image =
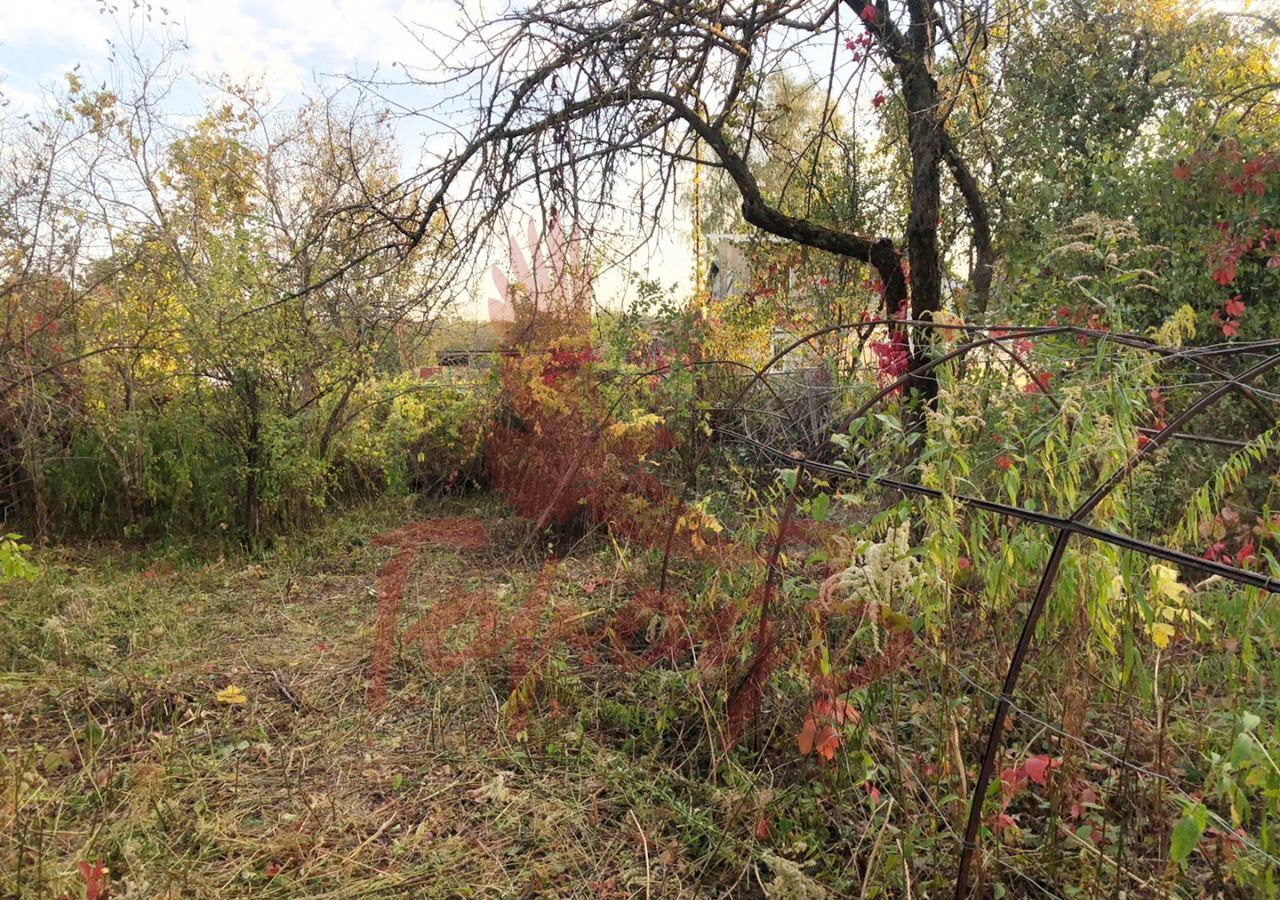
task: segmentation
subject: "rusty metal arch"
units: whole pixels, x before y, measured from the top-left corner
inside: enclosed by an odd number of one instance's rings
[[[963,505],[995,512],[1055,529],[1057,534],[1023,625],[997,700],[978,777],[969,799],[969,811],[957,868],[954,896],[959,900],[970,897],[970,877],[985,800],[1002,743],[1001,736],[1019,678],[1071,536],[1075,534],[1219,576],[1232,582],[1280,595],[1280,580],[1087,524],[1090,513],[1125,480],[1144,459],[1172,439],[1191,439],[1232,446],[1242,443],[1222,438],[1184,433],[1180,428],[1233,392],[1258,409],[1267,421],[1277,422],[1277,414],[1250,388],[1251,382],[1280,365],[1280,339],[1205,348],[1167,348],[1142,337],[1071,326],[975,326],[879,318],[857,323],[828,326],[800,337],[774,355],[735,395],[727,408],[736,409],[753,386],[760,381],[787,355],[827,334],[847,330],[865,331],[864,342],[874,328],[906,325],[914,329],[947,329],[977,336],[912,368],[900,377],[884,385],[844,419],[847,424],[864,417],[882,401],[917,378],[986,345],[1003,348],[1003,341],[1073,334],[1097,341],[1108,341],[1152,354],[1164,361],[1181,360],[1226,380],[1206,392],[1160,429],[1146,429],[1150,439],[1066,518],[965,495],[946,495]],[[726,438],[751,445],[791,465],[887,487],[918,496],[941,498],[944,493],[917,483],[796,457],[784,451],[721,428]],[[1242,373],[1234,376],[1208,360],[1220,356],[1237,356],[1264,352],[1269,355]],[[695,456],[678,502],[677,515],[686,503],[694,475],[712,446],[708,441]],[[672,525],[665,550],[661,576],[664,587],[674,529]]]
[[[1001,735],[1020,673],[1034,636],[1035,629],[1057,577],[1058,569],[1072,532],[1060,527],[1009,665],[989,731],[983,760],[970,802],[970,810],[957,872],[955,896],[961,900],[969,894],[969,875],[977,845],[977,837],[983,806],[1001,744]],[[1280,354],[1275,354],[1207,393],[1168,423],[1073,511],[1068,520],[1073,522],[1083,520],[1117,487],[1123,482],[1143,458],[1156,450],[1185,423],[1197,416],[1239,385],[1247,385],[1257,377],[1280,365]],[[1263,588],[1274,593],[1280,592],[1280,585]],[[1226,573],[1226,577],[1240,581],[1236,572]]]

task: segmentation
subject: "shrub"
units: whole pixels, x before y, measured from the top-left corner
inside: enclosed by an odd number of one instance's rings
[[[448,490],[480,478],[483,447],[492,429],[492,397],[489,385],[435,383],[404,375],[368,384],[352,406],[360,411],[339,441],[334,457],[344,487],[364,491],[386,489],[395,492]]]

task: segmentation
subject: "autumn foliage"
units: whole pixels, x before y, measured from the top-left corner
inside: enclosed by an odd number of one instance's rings
[[[487,539],[483,522],[470,516],[419,522],[377,535],[373,540],[375,545],[393,548],[393,555],[379,572],[378,606],[366,703],[372,712],[380,712],[386,703],[387,683],[397,636],[397,629],[407,578],[420,550],[425,547],[434,546],[461,551],[478,551],[485,546]]]

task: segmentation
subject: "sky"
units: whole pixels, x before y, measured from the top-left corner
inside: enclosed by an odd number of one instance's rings
[[[32,109],[40,104],[42,93],[64,81],[66,73],[79,66],[79,73],[90,85],[109,77],[111,46],[140,45],[145,56],[153,45],[148,37],[166,28],[188,46],[180,62],[196,76],[169,100],[178,116],[197,111],[206,88],[221,76],[263,85],[273,102],[286,107],[300,101],[315,82],[337,86],[345,75],[372,75],[375,71],[390,73],[396,64],[430,65],[429,44],[445,40],[437,34],[459,27],[461,13],[453,0],[223,0],[170,0],[134,8],[129,0],[0,0],[0,91],[10,104],[0,115]],[[686,236],[681,235],[645,249],[627,265],[648,277],[687,288],[692,272]],[[405,121],[396,130],[408,165],[434,137],[419,122]],[[614,306],[622,304],[630,290],[625,272],[607,271],[597,280],[597,299],[612,297]],[[493,285],[487,277],[474,286],[473,307],[458,310],[465,316],[483,316]],[[479,18],[502,10],[495,1],[466,0],[468,11]]]
[[[78,65],[90,84],[107,74],[110,43],[127,44],[167,26],[188,45],[182,65],[213,83],[220,76],[262,84],[274,102],[284,106],[298,102],[316,81],[333,86],[346,74],[390,73],[397,64],[430,65],[429,45],[444,42],[430,31],[446,32],[459,27],[461,14],[454,0],[170,0],[147,5],[144,0],[0,0],[0,93],[10,103],[0,116],[35,107],[43,90],[62,81],[67,72]],[[688,230],[676,215],[675,227],[663,228],[664,239],[647,243],[627,266],[682,292],[690,286],[693,268]],[[418,159],[423,147],[440,146],[440,137],[429,133],[421,120],[404,120],[396,131],[408,166]],[[629,290],[624,271],[604,272],[597,285],[597,298],[612,297],[614,306],[623,303]],[[179,114],[196,112],[202,95],[199,81],[192,82],[172,100]],[[505,0],[463,0],[471,17],[482,19],[502,11]],[[473,315],[481,315],[493,285],[487,278],[475,286]],[[1223,11],[1249,7],[1251,0],[1213,0],[1213,7]]]
[[[261,77],[280,101],[303,91],[313,77],[356,71],[369,72],[375,66],[420,61],[424,53],[410,27],[414,25],[443,25],[456,19],[455,6],[445,0],[273,0],[269,3],[222,0],[216,3],[175,0],[148,5],[152,27],[169,23],[191,49],[186,61],[193,70],[206,74],[224,73],[237,80]],[[65,72],[78,63],[99,69],[107,54],[109,41],[121,43],[141,27],[141,16],[128,10],[130,0],[109,4],[93,0],[0,0],[0,66],[6,93],[18,101],[35,95],[41,86],[60,80]]]

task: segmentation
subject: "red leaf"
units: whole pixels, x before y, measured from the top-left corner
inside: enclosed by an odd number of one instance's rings
[[[107,880],[108,871],[100,859],[92,864],[85,861],[78,862],[79,873],[85,884],[85,900],[105,900],[109,895]]]
[[[813,750],[817,734],[818,724],[815,718],[811,714],[805,721],[801,731],[797,738],[798,750],[802,756],[808,756]]]
[[[1225,303],[1225,310],[1229,316],[1238,317],[1242,315],[1245,311],[1245,305],[1241,299],[1241,295],[1237,294]]]
[[[843,737],[840,730],[845,724],[856,724],[861,717],[855,708],[845,700],[832,701],[824,699],[816,702],[807,718],[797,739],[798,748],[801,755],[807,756],[814,752],[826,763],[833,762],[836,752],[843,742]]]
[[[1029,758],[1024,764],[1024,769],[1029,779],[1034,783],[1040,786],[1046,785],[1048,771],[1059,763],[1045,755],[1038,755]]]
[[[1034,380],[1026,385],[1024,389],[1025,393],[1031,394],[1047,392],[1049,382],[1053,377],[1052,373],[1046,372],[1042,372],[1035,376]]]
[[[992,821],[996,831],[1001,832],[1017,827],[1017,825],[1015,817],[1004,812],[1001,812],[994,817]]]
[[[1001,771],[999,776],[1005,793],[1007,797],[1011,797],[1025,784],[1027,777],[1024,767],[1020,767],[1015,769],[1006,769]]]
[[[1096,805],[1098,800],[1098,796],[1096,792],[1089,787],[1081,789],[1075,800],[1071,803],[1070,814],[1071,818],[1078,819],[1084,815],[1087,810],[1087,805],[1092,804]]]
[[[823,726],[823,730],[815,749],[819,756],[827,763],[833,762],[838,749],[843,742],[843,738],[838,731],[828,726]]]

